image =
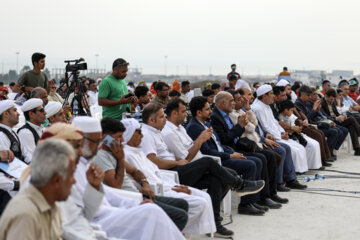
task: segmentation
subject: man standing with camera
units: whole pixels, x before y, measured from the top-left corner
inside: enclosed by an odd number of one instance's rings
[[[98,100],[98,104],[103,107],[102,114],[103,118],[109,117],[114,118],[120,120],[122,119],[122,114],[128,110],[130,111],[131,107],[131,103],[136,102],[137,100],[136,96],[128,94],[127,83],[126,85],[125,77],[127,76],[128,66],[130,64],[123,59],[119,58],[114,61],[112,68],[113,72],[102,80],[99,86]]]

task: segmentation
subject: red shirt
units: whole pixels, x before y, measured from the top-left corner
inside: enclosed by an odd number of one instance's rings
[[[359,93],[355,92],[353,92],[349,91],[348,94],[354,101],[356,101],[359,95]]]

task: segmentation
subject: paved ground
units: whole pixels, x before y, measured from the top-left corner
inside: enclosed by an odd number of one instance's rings
[[[280,196],[288,198],[291,201],[278,210],[271,210],[263,216],[249,216],[237,214],[236,208],[239,201],[233,193],[232,200],[232,213],[233,223],[226,226],[236,233],[233,239],[256,240],[279,240],[283,239],[290,240],[319,240],[360,239],[360,157],[349,154],[342,150],[338,154],[338,160],[328,170],[342,171],[347,172],[355,172],[359,175],[355,175],[326,171],[319,171],[319,173],[328,177],[324,180],[318,180],[307,183],[309,189],[306,191],[293,191],[286,193],[279,193]],[[357,194],[332,191],[318,191],[325,188],[346,191],[357,191]],[[210,239],[205,236],[193,236],[191,240]],[[309,171],[307,175],[315,174],[317,171]],[[302,181],[304,176],[298,176],[298,179]]]

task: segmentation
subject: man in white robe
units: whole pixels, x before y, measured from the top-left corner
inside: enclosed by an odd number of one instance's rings
[[[118,237],[126,239],[142,240],[153,239],[167,239],[171,240],[180,239],[185,239],[181,233],[165,212],[154,204],[143,202],[139,205],[137,201],[123,198],[116,194],[112,188],[104,186],[105,197],[101,203],[99,208],[93,220],[94,223],[99,224],[109,237]],[[96,154],[98,145],[102,139],[102,132],[99,120],[89,117],[78,117],[74,119],[72,124],[78,127],[84,134],[84,143],[83,147],[84,157],[81,157],[75,173],[76,185],[77,190],[83,195],[87,184],[86,172],[91,164],[91,160]]]
[[[139,122],[134,119],[124,119],[122,122],[126,129],[123,135],[126,143],[127,143],[124,147],[126,161],[144,174],[150,183],[163,185],[164,196],[184,199],[189,203],[188,221],[183,231],[184,234],[201,234],[208,233],[211,231],[214,220],[213,211],[210,197],[207,193],[200,190],[182,185],[179,186],[173,179],[170,179],[161,173],[160,169],[152,162],[147,158],[141,148],[139,147],[143,136],[139,131],[141,131]]]
[[[254,112],[263,130],[270,134],[279,142],[286,144],[291,147],[291,152],[294,165],[296,172],[302,173],[308,171],[308,163],[305,149],[302,145],[291,139],[285,131],[274,118],[271,108],[269,105],[273,102],[274,96],[271,85],[265,84],[260,87],[257,91],[257,98],[251,106],[252,111]]]

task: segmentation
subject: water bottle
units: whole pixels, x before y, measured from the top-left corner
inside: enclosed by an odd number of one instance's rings
[[[325,180],[325,176],[319,174],[315,174],[315,179],[318,180],[318,179]]]
[[[77,99],[75,98],[73,102],[73,115],[76,115],[74,116],[78,115],[79,111],[79,108]]]
[[[309,177],[311,176],[308,176],[304,177],[303,181],[306,182],[315,181],[315,178]]]
[[[135,119],[140,119],[141,117],[141,110],[139,105],[137,105],[135,109]]]

